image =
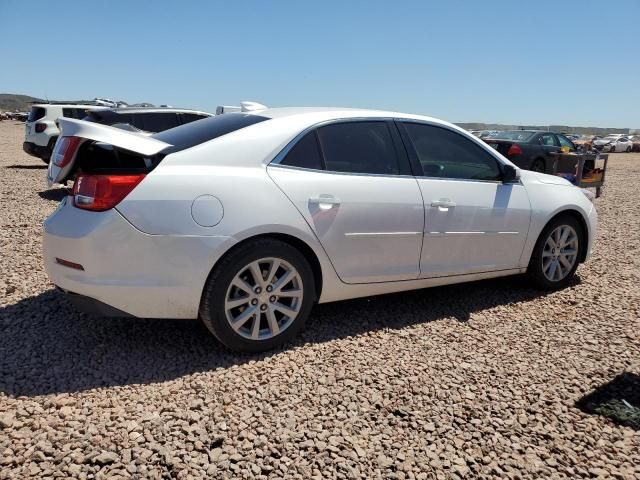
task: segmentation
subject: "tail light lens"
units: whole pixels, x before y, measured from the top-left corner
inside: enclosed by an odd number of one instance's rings
[[[75,155],[81,143],[81,138],[77,137],[62,136],[58,141],[53,152],[53,163],[60,168],[64,167],[69,164]]]
[[[36,133],[41,133],[45,131],[47,127],[47,125],[43,123],[36,123],[35,128]]]
[[[521,155],[523,152],[520,146],[516,144],[512,144],[507,153],[508,158],[509,157],[519,155]]]
[[[114,207],[124,199],[144,178],[146,174],[120,175],[96,175],[82,174],[77,177],[73,187],[74,205],[79,208],[94,211],[103,211],[108,210]]]

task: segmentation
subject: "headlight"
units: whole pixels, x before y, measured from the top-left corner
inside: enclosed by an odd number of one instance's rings
[[[586,196],[591,203],[594,203],[595,198],[595,194],[589,190],[584,188],[579,190]]]

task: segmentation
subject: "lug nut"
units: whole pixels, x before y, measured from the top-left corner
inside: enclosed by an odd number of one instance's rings
[[[251,304],[255,306],[256,305],[258,304],[258,300],[257,299],[253,299],[251,302]]]
[[[262,304],[264,305],[261,305],[260,309],[262,310],[260,311],[265,311],[267,309],[267,305],[266,304]]]
[[[273,289],[274,288],[270,285],[269,284],[266,288],[267,292],[271,292]]]
[[[261,289],[260,287],[255,287],[254,291],[256,294],[260,294],[262,290]]]
[[[274,303],[276,300],[276,296],[271,296],[269,300],[270,300],[271,303]]]

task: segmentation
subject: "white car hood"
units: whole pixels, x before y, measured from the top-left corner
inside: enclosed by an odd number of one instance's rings
[[[535,172],[527,170],[521,170],[520,176],[523,183],[539,183],[552,185],[567,186],[575,186],[570,182],[563,178],[558,176]]]

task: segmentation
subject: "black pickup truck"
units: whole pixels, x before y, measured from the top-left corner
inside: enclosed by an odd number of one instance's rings
[[[577,150],[576,145],[563,135],[546,131],[524,130],[512,130],[497,133],[490,137],[483,138],[484,141],[503,155],[520,168],[545,173],[552,173],[554,159],[556,154],[561,151],[561,147],[567,147],[571,153]]]

